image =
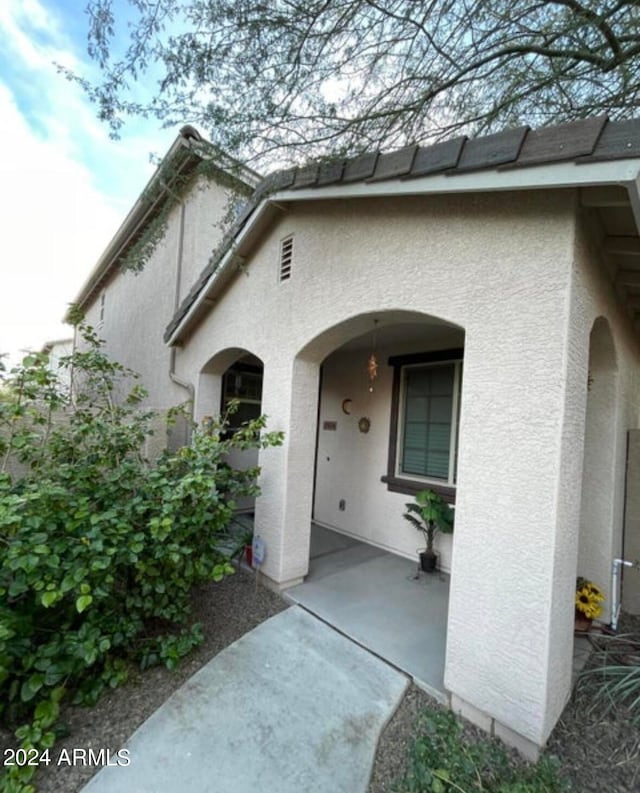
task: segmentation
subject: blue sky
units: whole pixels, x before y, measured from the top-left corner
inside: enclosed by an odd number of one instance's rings
[[[149,154],[163,155],[178,132],[160,129],[158,123],[137,121],[126,125],[119,141],[110,140],[108,129],[95,118],[95,112],[80,89],[56,73],[55,61],[88,75],[94,68],[86,54],[86,22],[82,0],[1,0],[0,7],[0,203],[0,352],[9,352],[14,362],[22,349],[39,349],[45,341],[69,336],[70,329],[60,322],[68,303],[72,301],[100,255],[152,173]],[[118,0],[124,8],[127,0]]]

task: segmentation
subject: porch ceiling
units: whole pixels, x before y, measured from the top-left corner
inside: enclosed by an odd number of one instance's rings
[[[601,251],[607,271],[619,298],[634,323],[636,331],[640,333],[640,239],[628,191],[623,187],[582,187],[581,194],[581,205],[592,211],[596,222],[600,229]]]
[[[405,322],[395,322],[381,313],[377,326],[373,324],[373,318],[366,321],[371,324],[364,333],[356,336],[338,348],[341,351],[353,352],[371,349],[374,332],[376,339],[376,346],[383,347],[414,346],[428,339],[430,343],[435,345],[439,343],[464,345],[464,331],[445,322],[436,320],[411,323]],[[452,342],[452,338],[454,334],[459,337],[459,341]],[[375,314],[371,316],[377,318]]]

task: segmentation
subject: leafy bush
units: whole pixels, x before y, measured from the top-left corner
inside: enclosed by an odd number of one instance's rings
[[[568,784],[560,778],[554,761],[545,757],[534,765],[514,764],[505,748],[498,741],[490,739],[475,741],[465,735],[461,724],[451,711],[434,710],[423,713],[411,751],[405,777],[398,789],[404,793],[506,793],[563,793],[569,790]]]
[[[234,570],[218,546],[234,513],[236,497],[257,494],[257,468],[237,471],[224,462],[232,448],[258,448],[281,443],[281,433],[266,433],[263,417],[228,435],[224,419],[194,430],[192,443],[175,454],[164,454],[151,466],[140,454],[152,428],[153,412],[139,410],[145,391],[136,383],[123,400],[115,402],[112,394],[129,383],[132,374],[105,356],[93,331],[83,328],[85,348],[64,362],[73,371],[74,395],[63,393],[44,356],[30,356],[8,377],[0,409],[0,717],[14,728],[23,748],[48,748],[53,744],[61,699],[92,705],[106,686],[116,686],[126,678],[128,663],[133,659],[143,667],[162,662],[171,668],[202,639],[200,625],[189,625],[190,593],[196,582],[220,580]],[[6,791],[30,791],[31,768],[12,769],[0,788]],[[21,473],[15,475],[15,462],[21,465]]]

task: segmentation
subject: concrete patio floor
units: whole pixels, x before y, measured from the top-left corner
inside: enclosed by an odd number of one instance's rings
[[[443,678],[444,672],[449,584],[449,577],[441,573],[428,574],[418,571],[416,563],[314,524],[311,537],[310,570],[304,583],[283,593],[286,599],[301,606],[368,650],[410,676],[414,682],[441,702],[446,701]]]
[[[312,523],[309,573],[303,584],[286,590],[283,594],[286,599],[301,606],[368,650],[410,676],[416,684],[442,703],[446,703],[448,698],[444,686],[444,676],[449,589],[449,575],[442,573],[427,574],[419,571],[416,563],[327,528]],[[575,680],[585,665],[593,649],[587,637],[576,635],[574,639],[573,676]]]

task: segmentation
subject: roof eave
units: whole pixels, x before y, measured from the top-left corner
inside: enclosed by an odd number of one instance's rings
[[[167,188],[162,181],[168,164],[175,165],[182,157],[183,161],[180,165],[181,172],[188,163],[195,165],[201,158],[194,149],[191,139],[185,138],[181,133],[173,143],[162,163],[149,180],[106,248],[89,276],[79,291],[73,303],[80,307],[85,306],[101,282],[107,275],[134,235],[146,221],[149,216],[164,199]],[[148,195],[155,195],[154,201],[149,200]]]
[[[630,198],[630,202],[636,225],[640,236],[640,170],[633,179],[629,180],[627,186]]]
[[[444,173],[409,179],[396,179],[378,182],[360,182],[322,187],[280,190],[260,202],[236,237],[217,268],[211,275],[190,307],[166,340],[168,346],[179,344],[195,317],[200,314],[205,301],[212,302],[218,288],[226,283],[239,249],[251,238],[256,227],[261,224],[264,214],[274,207],[290,202],[354,198],[449,194],[542,189],[557,189],[596,186],[620,186],[628,190],[637,226],[640,234],[640,159],[599,162],[563,162],[529,167],[487,171],[476,171],[451,175]]]
[[[236,234],[217,267],[206,282],[189,308],[174,330],[165,339],[166,346],[174,346],[181,343],[184,329],[190,326],[200,313],[205,303],[212,303],[215,293],[226,284],[239,260],[242,261],[242,251],[250,246],[270,222],[271,216],[282,213],[283,208],[270,197],[260,202],[240,231]]]
[[[560,162],[527,167],[472,171],[464,173],[456,172],[447,172],[408,179],[398,179],[376,182],[358,182],[320,187],[289,189],[283,190],[271,196],[272,200],[285,201],[412,195],[419,194],[468,193],[490,191],[528,190],[546,188],[556,189],[588,186],[611,185],[627,186],[637,180],[640,169],[640,159],[634,159],[600,162]]]

